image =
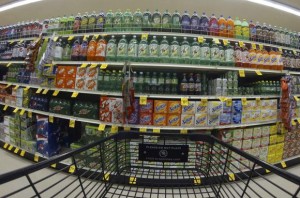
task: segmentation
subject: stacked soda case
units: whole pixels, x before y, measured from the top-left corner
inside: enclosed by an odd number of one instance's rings
[[[300,140],[300,136],[299,125],[297,124],[294,125],[296,126],[292,126],[292,130],[288,131],[286,131],[284,135],[285,135],[285,140],[284,149],[283,158],[286,159],[300,154],[300,146],[299,144]]]

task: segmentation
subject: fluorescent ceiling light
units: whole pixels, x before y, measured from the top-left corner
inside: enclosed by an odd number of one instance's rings
[[[299,10],[283,4],[268,0],[247,0],[247,1],[263,5],[277,9],[283,11],[287,12],[291,14],[293,14],[297,16],[300,16],[300,12]]]
[[[1,12],[11,9],[21,6],[26,5],[28,4],[38,2],[43,0],[23,0],[21,1],[17,1],[13,3],[8,4],[0,7],[0,12]]]

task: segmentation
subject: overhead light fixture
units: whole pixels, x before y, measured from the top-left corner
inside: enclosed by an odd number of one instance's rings
[[[293,14],[297,16],[300,16],[300,10],[294,8],[277,2],[268,0],[247,0],[247,1],[263,5],[277,9],[283,11],[287,12],[291,14]]]
[[[24,0],[20,1],[17,1],[13,3],[8,4],[0,7],[0,12],[1,12],[11,9],[21,6],[37,2],[41,1],[43,0]]]

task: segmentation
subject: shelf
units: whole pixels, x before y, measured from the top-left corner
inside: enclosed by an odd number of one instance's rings
[[[286,74],[289,75],[300,75],[300,72],[292,71],[287,71]]]
[[[0,61],[0,65],[10,64],[8,63],[13,64],[25,64],[25,61],[17,61],[11,60],[13,61],[8,60],[6,61]]]
[[[119,92],[91,91],[84,90],[66,89],[57,88],[49,87],[43,87],[38,85],[28,84],[10,82],[4,81],[0,81],[0,84],[9,84],[13,86],[28,87],[37,89],[41,88],[42,89],[47,89],[53,91],[67,92],[71,93],[76,92],[84,94],[98,95],[101,96],[121,96],[123,95]],[[181,99],[182,97],[186,97],[191,100],[200,100],[204,98],[210,100],[219,100],[219,98],[224,96],[209,96],[203,95],[199,96],[193,95],[177,95],[157,94],[135,94],[135,97],[147,96],[147,98],[169,99]],[[225,96],[226,98],[233,99],[239,99],[243,98],[252,99],[260,98],[263,99],[267,99],[280,98],[280,96],[278,95],[243,95],[241,96]]]

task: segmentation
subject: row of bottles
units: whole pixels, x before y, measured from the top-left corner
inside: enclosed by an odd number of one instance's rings
[[[0,53],[0,59],[3,60],[24,60],[26,58],[27,52],[27,43],[23,41],[22,41],[12,47],[8,47],[7,49]]]
[[[97,85],[98,85],[97,90],[100,91],[106,91],[121,92],[122,90],[122,86],[124,77],[124,73],[120,69],[118,72],[115,70],[112,71],[108,70],[100,70],[99,74],[98,72]]]
[[[248,84],[244,86],[239,87],[239,93],[242,95],[279,95],[281,90],[280,83],[279,81],[263,80],[264,81],[259,81]]]

